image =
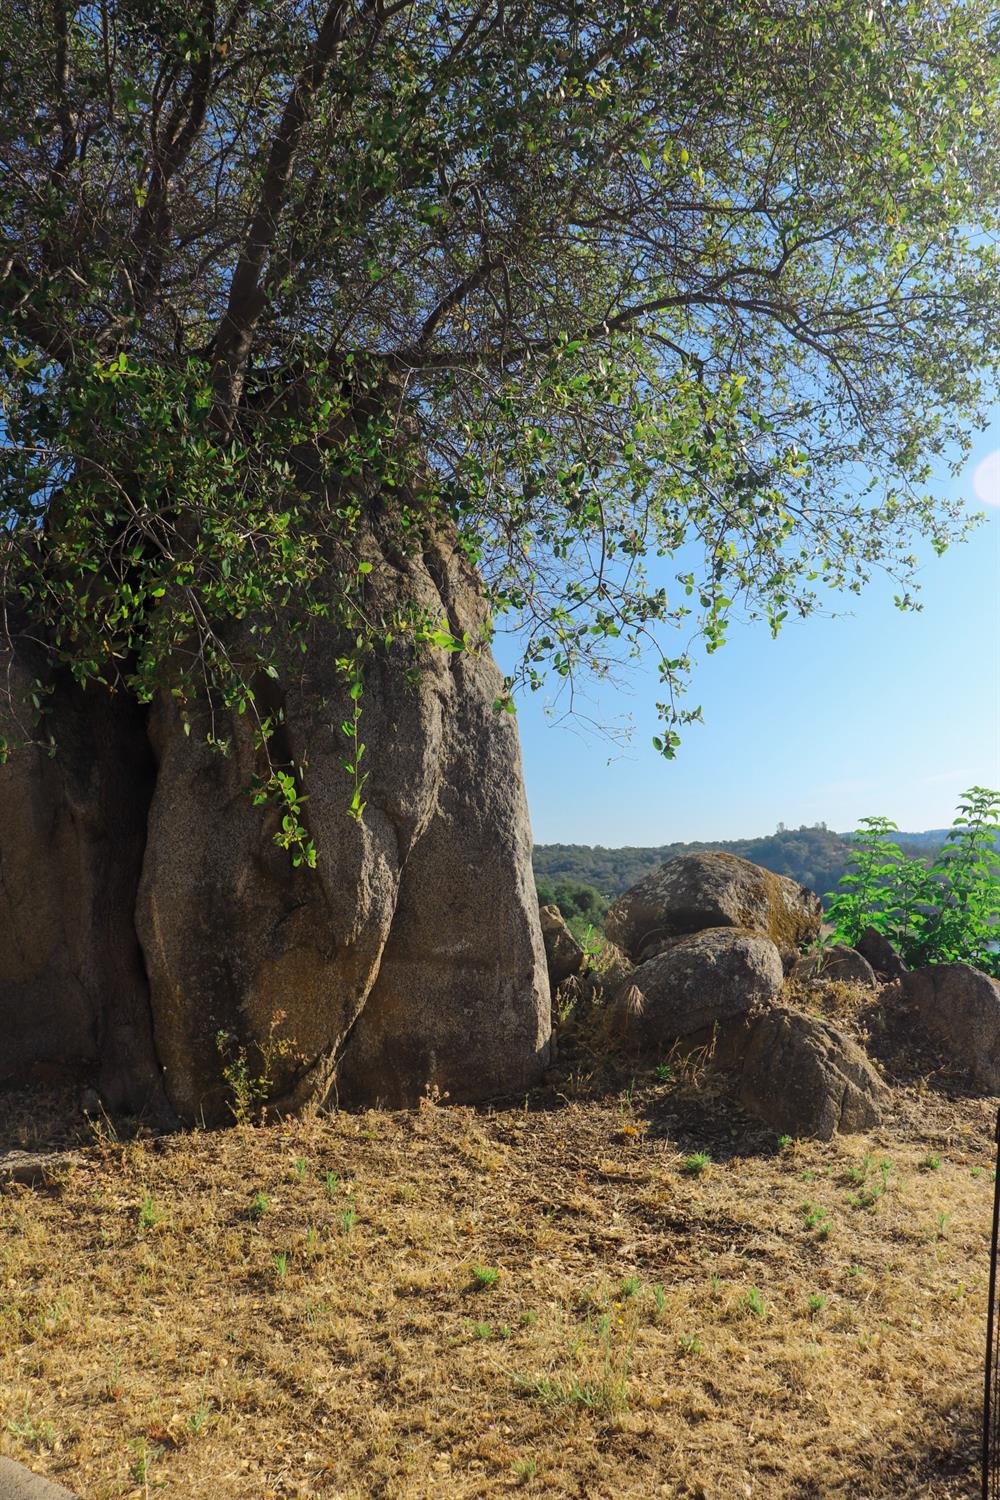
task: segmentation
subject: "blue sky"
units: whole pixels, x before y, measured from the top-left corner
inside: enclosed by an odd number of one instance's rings
[[[960,792],[973,784],[1000,787],[1000,409],[990,430],[982,435],[962,476],[941,481],[940,491],[957,493],[988,517],[966,544],[938,558],[929,553],[921,572],[923,612],[902,614],[892,603],[893,585],[876,579],[862,598],[829,596],[841,617],[788,621],[776,641],[763,625],[734,625],[727,646],[697,665],[687,705],[702,705],[705,723],[686,728],[676,761],[666,762],[651,748],[658,684],[652,671],[634,672],[624,689],[593,686],[586,713],[604,724],[630,716],[635,730],[625,746],[574,723],[553,724],[554,689],[517,699],[532,829],[537,842],[653,845],[679,840],[738,838],[819,821],[841,831],[855,827],[860,816],[883,813],[908,830],[948,825]],[[499,637],[495,647],[502,667],[513,659],[513,646]]]

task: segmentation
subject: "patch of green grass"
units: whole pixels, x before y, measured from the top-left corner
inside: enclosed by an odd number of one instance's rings
[[[472,1270],[472,1284],[475,1290],[488,1290],[497,1284],[499,1277],[499,1271],[495,1268],[477,1264]]]
[[[704,1151],[699,1151],[689,1155],[682,1161],[680,1169],[683,1174],[690,1176],[699,1176],[705,1173],[711,1165],[712,1161],[710,1154]]]
[[[36,1451],[53,1448],[57,1440],[57,1432],[55,1426],[49,1421],[37,1421],[26,1413],[22,1420],[11,1419],[6,1423],[7,1429],[14,1436]]]
[[[538,1400],[543,1406],[551,1408],[575,1408],[612,1415],[627,1408],[627,1377],[623,1374],[614,1374],[592,1381],[580,1381],[571,1379],[515,1377],[519,1389]]]
[[[814,1232],[819,1239],[827,1239],[832,1231],[832,1220],[828,1211],[809,1202],[802,1204],[803,1220],[803,1227],[810,1232]]]
[[[766,1314],[766,1303],[762,1292],[755,1286],[751,1286],[743,1299],[742,1305],[748,1312],[757,1317],[763,1318]]]
[[[270,1201],[267,1195],[259,1189],[252,1197],[248,1210],[249,1218],[255,1222],[260,1221],[268,1212],[270,1208]]]
[[[157,1203],[152,1194],[146,1193],[140,1206],[139,1213],[139,1224],[142,1229],[153,1229],[162,1222],[164,1217],[164,1211]]]

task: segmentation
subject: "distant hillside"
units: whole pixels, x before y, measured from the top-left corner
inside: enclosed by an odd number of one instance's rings
[[[560,844],[536,845],[533,858],[536,877],[539,881],[572,881],[590,885],[606,897],[616,896],[667,860],[681,854],[709,850],[725,850],[791,878],[823,894],[833,889],[847,865],[851,848],[843,837],[823,827],[780,830],[772,835],[740,840],[674,843],[656,847],[628,847],[618,848]]]
[[[564,883],[588,885],[607,898],[613,898],[667,860],[681,854],[709,850],[725,850],[795,880],[824,896],[834,890],[850,859],[850,837],[819,826],[782,829],[771,835],[739,840],[674,843],[656,847],[608,847],[560,844],[535,845],[533,858],[536,879],[547,888]],[[932,857],[946,840],[947,828],[916,833],[902,832],[893,836],[914,857]]]

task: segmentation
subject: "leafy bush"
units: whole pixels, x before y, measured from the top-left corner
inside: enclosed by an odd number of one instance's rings
[[[883,817],[864,818],[855,836],[851,868],[841,879],[828,910],[828,919],[835,926],[834,941],[854,945],[869,926],[889,938],[907,964],[915,967],[938,962],[964,961],[1000,977],[1000,855],[997,844],[1000,827],[1000,792],[976,786],[965,793],[944,847],[931,864],[906,855],[892,839],[896,824]]]
[[[603,923],[609,907],[609,900],[592,886],[572,879],[538,879],[537,884],[537,895],[541,905],[556,905],[575,937],[582,942],[594,934],[603,931]]]

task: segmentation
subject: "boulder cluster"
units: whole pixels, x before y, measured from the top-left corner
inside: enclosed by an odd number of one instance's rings
[[[808,998],[832,984],[852,987],[872,1004],[891,1004],[924,1029],[971,1086],[990,1093],[1000,1093],[1000,983],[964,964],[939,965],[909,973],[886,938],[870,929],[856,949],[822,942],[822,905],[814,892],[726,852],[707,852],[674,858],[619,897],[609,911],[606,926],[612,958],[601,975],[610,1031],[624,1048],[654,1059],[706,1050],[727,1069],[742,1108],[781,1134],[830,1138],[834,1133],[868,1130],[879,1124],[889,1099],[888,1087],[860,1041],[815,1012]],[[552,989],[557,998],[587,974],[587,957],[553,906],[541,912]]]

